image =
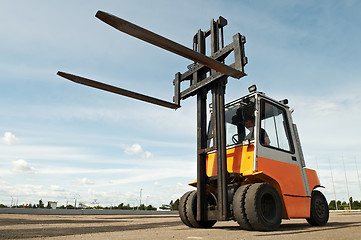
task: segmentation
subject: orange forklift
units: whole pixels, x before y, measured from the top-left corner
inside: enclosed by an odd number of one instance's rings
[[[242,228],[248,230],[273,230],[278,228],[282,219],[299,218],[304,218],[312,225],[318,226],[326,224],[329,216],[328,205],[324,195],[315,188],[321,187],[316,171],[305,168],[305,163],[296,126],[293,122],[287,99],[278,101],[266,96],[263,92],[258,92],[255,85],[249,88],[250,94],[230,103],[225,106],[226,164],[227,183],[226,187],[228,198],[226,204],[228,212],[228,219],[237,221]],[[197,220],[196,204],[197,200],[197,191],[191,191],[184,194],[180,199],[179,212],[183,223],[191,227],[210,227],[215,224],[219,217],[215,214],[218,207],[218,172],[217,151],[212,150],[206,154],[206,174],[208,179],[206,184],[207,214],[207,220]],[[207,135],[212,135],[214,130],[211,116]],[[214,144],[212,139],[209,139],[207,148],[212,148]],[[197,186],[197,181],[189,185]]]
[[[296,125],[293,122],[287,100],[277,101],[256,90],[255,84],[249,88],[250,94],[225,105],[224,98],[228,77],[239,79],[247,75],[244,71],[244,67],[248,62],[245,51],[246,38],[238,33],[234,35],[231,43],[225,46],[224,41],[223,29],[228,24],[225,18],[219,17],[216,21],[212,19],[208,30],[198,30],[193,39],[193,49],[189,48],[106,12],[98,11],[95,16],[102,21],[116,29],[139,39],[193,61],[184,73],[177,72],[173,81],[174,91],[173,103],[65,72],[57,72],[58,75],[74,82],[172,109],[180,108],[180,101],[192,96],[197,96],[197,180],[189,185],[195,186],[197,190],[185,193],[180,199],[179,214],[183,223],[190,227],[201,228],[211,227],[218,221],[236,220],[244,230],[273,230],[278,228],[282,219],[305,218],[312,225],[318,226],[326,224],[329,216],[328,205],[324,195],[316,189],[321,186],[315,170],[306,169]],[[210,44],[210,56],[206,56],[206,38]],[[207,96],[210,91],[212,96],[211,103],[207,109]],[[207,127],[207,110],[211,112]],[[183,83],[189,84],[185,89]],[[227,66],[228,61],[234,62]]]

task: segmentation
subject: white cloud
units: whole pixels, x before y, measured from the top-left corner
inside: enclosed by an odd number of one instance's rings
[[[143,153],[143,151],[142,147],[138,144],[133,144],[130,146],[125,146],[125,153],[128,155],[139,155]]]
[[[3,137],[2,140],[5,144],[12,145],[19,143],[19,139],[18,138],[17,139],[15,135],[10,132],[5,132]]]
[[[144,154],[145,158],[147,158],[148,159],[153,157],[153,154],[150,152],[145,152]]]
[[[51,185],[50,188],[51,191],[64,191],[64,188],[61,187],[57,185]]]
[[[24,174],[30,174],[35,173],[36,169],[33,167],[29,165],[29,163],[22,159],[18,159],[20,160],[13,161],[13,172]]]
[[[78,179],[76,182],[77,185],[93,185],[94,183],[93,181],[85,177],[84,178]]]
[[[316,101],[313,107],[314,112],[320,116],[329,116],[336,113],[341,110],[342,110],[341,104],[337,103],[334,99],[329,99],[327,100],[320,100]]]
[[[122,147],[123,147],[126,154],[129,155],[133,155],[142,156],[140,157],[148,159],[153,157],[153,154],[151,152],[145,151],[143,149],[141,145],[139,144],[125,145],[123,143]]]

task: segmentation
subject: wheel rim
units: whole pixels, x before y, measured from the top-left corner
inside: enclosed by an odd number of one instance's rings
[[[315,202],[315,211],[317,215],[321,218],[325,216],[326,210],[325,212],[325,207],[321,199],[317,199]]]
[[[271,194],[267,193],[268,194],[264,194],[261,199],[261,209],[263,218],[267,221],[271,221],[275,218],[276,214],[276,203],[274,198]]]

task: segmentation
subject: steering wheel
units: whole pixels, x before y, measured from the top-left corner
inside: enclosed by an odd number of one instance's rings
[[[237,144],[239,141],[238,137],[239,138],[238,133],[237,132],[236,134],[233,135],[232,138],[233,143]]]

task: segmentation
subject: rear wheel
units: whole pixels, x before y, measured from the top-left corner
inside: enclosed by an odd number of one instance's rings
[[[245,197],[245,213],[248,221],[251,226],[254,230],[261,230],[266,231],[273,230],[277,229],[280,225],[282,220],[282,205],[280,197],[277,191],[271,184],[265,183],[257,183],[251,185],[247,191]]]
[[[311,197],[311,207],[310,218],[306,219],[309,224],[315,226],[321,226],[325,225],[328,221],[329,217],[329,211],[328,204],[326,199],[322,193],[318,191],[313,191]]]
[[[192,191],[189,195],[187,200],[186,203],[186,212],[185,210],[187,220],[190,224],[191,226],[189,227],[200,228],[209,228],[213,226],[216,222],[216,220],[206,221],[198,221],[196,220],[197,206],[197,191]],[[215,205],[216,201],[213,196],[214,195],[208,195],[208,200],[207,198],[208,204],[210,204]]]

